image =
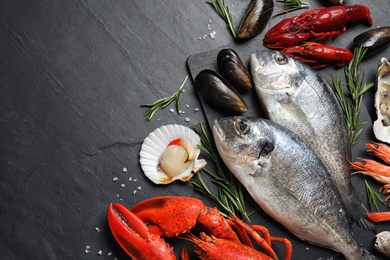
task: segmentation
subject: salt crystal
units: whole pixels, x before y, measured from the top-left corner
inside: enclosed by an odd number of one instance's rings
[[[121,194],[116,194],[116,198],[117,196],[119,199],[120,195]]]
[[[143,188],[140,186],[139,185],[137,189],[140,190]]]
[[[197,112],[199,111],[199,108],[195,108],[194,111]]]
[[[186,93],[184,92],[187,90],[183,89],[181,91],[182,93]]]
[[[115,183],[118,179],[118,177],[114,177],[113,180]]]
[[[129,181],[132,181],[132,177],[129,177]]]
[[[127,168],[125,166],[122,171],[122,172],[126,173],[124,172],[127,172]]]
[[[108,252],[107,255],[110,256],[112,255],[112,252]]]
[[[173,114],[174,110],[173,107],[172,109],[171,107],[170,112],[172,112]]]
[[[137,192],[137,190],[135,190],[134,189],[133,194],[136,194]]]
[[[186,106],[188,109],[190,107],[187,103]]]
[[[121,187],[125,187],[125,184],[121,184]]]
[[[94,229],[98,232],[102,231],[101,230],[101,229],[97,227]]]
[[[132,180],[135,182],[138,180],[136,179]]]
[[[88,254],[89,252],[89,250],[87,249],[85,249],[85,253]]]
[[[99,250],[98,253],[98,255],[102,255],[102,250]]]
[[[185,122],[189,122],[190,120],[190,118],[186,117],[185,116],[185,120],[184,118]]]

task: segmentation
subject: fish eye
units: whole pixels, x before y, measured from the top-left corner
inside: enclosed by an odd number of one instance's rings
[[[287,61],[286,57],[280,53],[276,53],[275,56],[275,62],[276,60],[277,64],[282,65],[286,63]]]
[[[243,122],[241,121],[242,122],[238,122],[236,126],[238,132],[242,134],[246,134],[248,132],[249,128],[249,126]]]

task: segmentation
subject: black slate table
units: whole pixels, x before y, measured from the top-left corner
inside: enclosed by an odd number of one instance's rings
[[[164,186],[152,184],[144,175],[139,164],[139,151],[144,138],[155,129],[166,124],[180,124],[190,127],[206,124],[216,114],[198,97],[191,80],[186,82],[180,101],[181,115],[170,111],[174,104],[163,110],[159,110],[149,122],[143,115],[147,109],[139,106],[173,94],[190,72],[186,62],[188,57],[206,52],[213,54],[223,46],[235,47],[245,57],[249,52],[262,49],[262,35],[240,45],[234,42],[223,21],[205,1],[105,1],[77,0],[65,1],[44,0],[30,1],[17,0],[0,2],[0,203],[0,259],[129,259],[111,235],[106,218],[108,203],[117,202],[129,207],[147,198],[166,195],[190,196],[202,199],[208,206],[216,206],[210,200],[194,190],[192,184],[179,182]],[[267,226],[273,236],[287,237],[293,244],[293,259],[343,259],[341,254],[300,241],[260,210],[251,217],[253,223]],[[346,4],[361,3],[370,7],[375,26],[389,26],[388,1],[346,1]],[[371,90],[363,102],[362,115],[368,122],[361,144],[373,138],[371,124],[375,117]],[[351,40],[359,33],[369,29],[363,22],[348,26],[348,32],[328,44],[351,48]],[[382,56],[390,57],[390,48],[365,60],[362,67],[366,72],[367,81],[374,81],[378,61]],[[365,247],[385,259],[373,249],[374,234],[354,226],[356,239]],[[249,0],[228,1],[237,25]],[[352,178],[361,199],[367,204],[363,176],[356,175]],[[343,75],[343,70],[332,66],[320,71],[330,81],[330,73]],[[184,243],[192,249],[191,243],[178,239],[168,239],[177,253]],[[378,223],[377,231],[390,230],[390,223]],[[325,5],[327,1],[307,1],[314,7]],[[266,30],[283,18],[279,17],[271,20]],[[276,245],[275,250],[283,257],[283,246]],[[353,156],[366,153],[364,147],[360,147]],[[377,182],[367,179],[377,190],[380,186]],[[255,207],[248,196],[249,207]],[[274,3],[278,7],[283,8],[282,3]],[[388,209],[380,205],[382,212]]]

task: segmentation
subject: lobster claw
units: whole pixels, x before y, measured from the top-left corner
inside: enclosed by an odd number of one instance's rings
[[[176,259],[172,248],[159,236],[150,231],[146,224],[142,221],[132,212],[120,204],[109,204],[107,215],[109,225],[114,237],[120,245],[126,252],[130,256],[134,259]]]

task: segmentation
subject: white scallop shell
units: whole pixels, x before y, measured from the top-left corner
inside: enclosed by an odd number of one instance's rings
[[[140,164],[146,176],[152,181],[157,184],[167,184],[176,180],[189,181],[195,173],[202,169],[206,165],[206,161],[202,159],[197,159],[200,153],[200,149],[196,146],[201,144],[200,138],[194,131],[187,127],[175,124],[166,125],[156,129],[145,138],[140,151]],[[170,177],[160,170],[159,167],[160,157],[170,142],[178,138],[182,138],[186,139],[193,149],[195,158],[187,169],[181,174],[174,177]]]

